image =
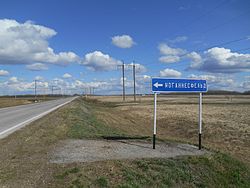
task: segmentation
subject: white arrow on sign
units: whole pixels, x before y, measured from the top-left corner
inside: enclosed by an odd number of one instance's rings
[[[157,81],[154,85],[156,88],[164,86],[162,85],[164,84],[159,84]]]

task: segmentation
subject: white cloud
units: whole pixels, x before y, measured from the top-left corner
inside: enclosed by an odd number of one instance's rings
[[[151,79],[151,76],[147,75],[143,75],[143,78],[148,81]]]
[[[178,36],[174,39],[170,41],[173,43],[177,43],[186,41],[188,38],[187,36]]]
[[[181,77],[182,73],[173,69],[167,69],[169,68],[165,69],[161,71],[160,72],[160,76],[163,77]]]
[[[123,48],[130,48],[134,45],[136,44],[133,40],[131,36],[127,35],[122,35],[120,36],[116,36],[112,37],[112,44],[113,44],[118,47]]]
[[[160,62],[167,63],[172,63],[179,62],[180,61],[180,57],[179,56],[175,56],[169,55],[171,56],[161,56],[159,59]]]
[[[135,72],[138,73],[143,73],[147,71],[147,69],[144,65],[136,63],[131,63],[129,64],[128,65],[127,63],[126,68],[130,69],[129,68],[133,69],[132,68],[133,64],[135,65]]]
[[[48,69],[47,65],[46,65],[42,63],[32,63],[34,64],[26,65],[27,70],[28,69],[34,71],[39,71],[48,70]]]
[[[162,44],[159,44],[158,48],[160,52],[161,55],[164,55],[159,58],[160,63],[161,62],[166,63],[173,63],[178,62],[180,61],[182,56],[186,53],[186,50],[184,50],[180,48],[173,48],[164,43],[160,43]]]
[[[192,52],[188,54],[187,55],[186,57],[190,59],[191,59],[192,62],[190,66],[192,68],[196,68],[200,66],[198,65],[200,65],[202,61],[202,57],[197,53],[196,52]]]
[[[141,82],[147,82],[151,81],[151,76],[147,75],[137,75],[136,77],[136,81]]]
[[[10,92],[6,94],[12,94],[18,92],[28,92],[33,94],[35,86],[35,82],[34,81],[30,82],[25,81],[22,79],[15,77],[11,77],[10,79],[4,82],[0,83],[0,89],[6,91]],[[39,76],[35,77],[36,80],[37,78],[37,91],[45,93],[44,92],[46,88],[48,91],[49,86],[49,83],[45,81],[43,81],[43,78]]]
[[[49,39],[57,34],[54,30],[44,26],[34,24],[31,22],[20,23],[14,20],[6,19],[0,19],[0,64],[28,64],[34,62],[46,63],[61,64],[66,64],[79,61],[79,57],[72,52],[63,52],[55,53],[53,49],[49,45],[48,39]]]
[[[180,11],[184,11],[190,9],[190,6],[181,6],[177,9]]]
[[[124,78],[125,82],[125,87],[128,88],[133,88],[134,86],[134,81],[129,79],[126,77]],[[121,76],[120,81],[120,86],[124,85],[123,84],[123,79]],[[137,80],[135,85],[137,86],[135,87],[138,87],[138,83]]]
[[[100,89],[103,93],[104,90],[109,90],[113,88],[114,87],[114,83],[112,82],[100,81],[84,82],[80,80],[75,80],[70,86],[71,88],[80,89],[83,91],[83,89],[87,89],[88,91],[86,92],[89,92],[89,88],[95,88],[95,91],[100,91]]]
[[[53,85],[62,85],[66,83],[66,81],[60,78],[54,78],[51,83]]]
[[[15,83],[19,82],[19,81],[17,77],[13,77],[9,78],[9,80],[11,83]]]
[[[106,71],[115,70],[117,67],[117,65],[121,65],[122,63],[122,62],[113,58],[107,54],[104,54],[100,51],[96,51],[86,54],[84,59],[81,64],[85,65],[93,70],[98,71]]]
[[[250,81],[244,81],[242,84],[243,88],[247,90],[250,90]]]
[[[71,78],[72,78],[72,75],[68,74],[70,73],[65,73],[62,77],[66,79]]]
[[[246,71],[250,71],[250,54],[242,54],[235,52],[231,52],[231,50],[229,49],[215,47],[208,50],[203,53],[202,60],[197,61],[197,62],[193,61],[190,66],[190,68],[201,70],[201,71],[221,73],[233,73]]]
[[[8,76],[9,74],[9,72],[5,70],[0,70],[0,76]]]
[[[167,55],[176,56],[185,54],[186,52],[185,50],[178,48],[173,48],[164,43],[160,43],[162,44],[159,44],[158,48],[161,54],[163,55]]]
[[[214,89],[225,90],[223,89],[230,90],[234,90],[237,86],[233,78],[232,77],[220,74],[212,75],[213,74],[200,75],[196,75],[192,74],[188,77],[191,78],[196,79],[200,79],[207,80],[207,81],[209,88]]]
[[[42,79],[44,78],[40,76],[36,76],[35,79],[35,80],[40,81],[44,80]]]
[[[54,78],[50,83],[46,81],[42,78],[38,76],[34,78],[37,79],[37,93],[40,94],[51,94],[52,90],[51,91],[51,86],[57,86],[55,87],[54,88],[54,94],[64,94],[62,93],[68,94],[81,93],[85,92],[89,93],[89,88],[95,88],[95,93],[104,94],[104,93],[109,94],[120,93],[122,86],[121,88],[120,80],[118,79],[110,79],[107,81],[97,81],[99,80],[89,82],[85,82],[81,80],[69,79]],[[27,94],[34,94],[35,82],[34,80],[30,82],[20,78],[15,77],[11,77],[11,78],[4,82],[0,82],[0,89],[1,91],[2,89],[4,94],[18,94],[16,93],[22,94],[26,93]],[[133,83],[130,80],[129,83]],[[128,84],[125,85],[128,87]]]

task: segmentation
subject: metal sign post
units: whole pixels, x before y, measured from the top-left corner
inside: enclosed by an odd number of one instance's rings
[[[152,78],[152,91],[154,94],[154,119],[153,140],[153,149],[155,149],[156,137],[156,129],[157,109],[157,95],[158,93],[177,92],[189,92],[193,93],[194,92],[199,93],[199,151],[201,148],[202,124],[202,94],[203,92],[207,92],[207,85],[206,80],[183,79],[174,79],[156,78]]]
[[[154,122],[153,137],[153,149],[155,149],[156,134],[156,125],[157,111],[157,93],[154,93]]]
[[[202,127],[202,93],[199,93],[199,150],[201,150],[201,141]]]

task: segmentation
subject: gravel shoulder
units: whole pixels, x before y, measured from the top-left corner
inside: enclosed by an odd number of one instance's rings
[[[130,140],[118,140],[114,141],[106,140],[71,140],[65,140],[59,143],[58,147],[54,151],[51,155],[50,163],[63,163],[86,162],[93,162],[97,161],[129,159],[150,158],[172,158],[180,156],[186,156],[203,155],[209,152],[205,150],[200,150],[195,146],[187,144],[167,143],[158,143],[156,146],[156,150],[152,149],[152,144],[146,141]]]

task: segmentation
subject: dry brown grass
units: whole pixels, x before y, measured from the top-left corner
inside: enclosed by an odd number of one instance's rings
[[[33,103],[35,102],[35,98],[33,97],[16,97],[18,98],[12,97],[0,97],[0,108],[15,106],[28,104]],[[47,97],[41,96],[36,97],[38,98],[36,99],[40,101],[40,102],[50,100],[56,99],[59,97],[45,96]]]
[[[203,115],[203,144],[205,147],[226,152],[250,164],[250,113],[250,96],[204,96]],[[160,96],[158,101],[157,132],[157,137],[161,139],[168,139],[182,141],[197,144],[198,126],[198,95],[180,96]],[[104,108],[103,110],[97,111],[98,117],[104,121],[107,125],[121,129],[130,134],[151,136],[153,127],[153,97],[144,97],[137,103],[133,103],[129,102],[125,103],[121,103],[121,97],[116,97],[94,97],[96,99],[107,102],[111,102],[117,105],[115,108]],[[132,102],[132,97],[127,100]]]
[[[0,108],[8,107],[13,106],[22,105],[32,103],[32,102],[26,99],[22,99],[8,98],[0,98]]]

